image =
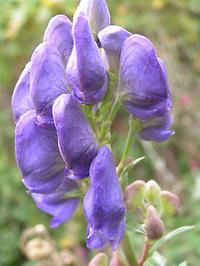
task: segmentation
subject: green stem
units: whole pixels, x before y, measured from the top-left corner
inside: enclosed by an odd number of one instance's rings
[[[134,123],[132,117],[133,116],[130,116],[129,121],[129,129],[126,141],[124,150],[122,155],[121,160],[118,166],[118,172],[119,176],[121,172],[122,171],[124,166],[124,162],[126,159],[129,153],[133,139],[133,135],[135,134],[137,130],[137,125],[134,129]]]
[[[108,117],[108,122],[109,120],[111,124],[114,119],[118,111],[120,106],[121,106],[121,103],[119,99],[118,98],[117,96],[115,100],[109,116]]]
[[[128,233],[126,232],[125,232],[123,241],[122,242],[121,247],[126,258],[126,259],[130,266],[137,266],[138,264],[137,258],[134,248],[133,250],[133,246],[131,244]]]
[[[110,132],[110,128],[113,121],[121,105],[121,103],[118,98],[117,96],[116,98],[113,105],[111,109],[111,111],[107,119],[106,118],[106,123],[104,123],[104,124],[101,131],[100,137],[99,138],[101,143],[103,141],[107,133]]]

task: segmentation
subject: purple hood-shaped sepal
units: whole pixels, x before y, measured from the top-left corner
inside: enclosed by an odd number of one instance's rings
[[[12,109],[15,122],[19,122],[18,121],[22,115],[28,111],[29,111],[34,109],[32,100],[30,96],[30,72],[31,62],[29,62],[25,67],[21,74],[17,83],[16,84],[12,97]]]
[[[35,123],[35,111],[28,111],[21,117],[16,126],[15,136],[15,140],[16,158],[18,165],[22,173],[23,178],[23,182],[26,187],[30,192],[35,193],[45,193],[47,194],[53,192],[59,185],[62,181],[64,176],[65,168],[64,162],[61,157],[59,152],[56,131],[54,128],[45,128],[41,127]]]
[[[43,38],[44,42],[49,42],[52,46],[55,49],[59,52],[62,58],[64,65],[66,65],[70,56],[73,47],[72,28],[72,24],[68,18],[66,16],[62,15],[56,15],[56,16],[52,18],[49,22]]]
[[[73,175],[79,178],[83,178],[88,176],[90,164],[93,159],[96,155],[98,151],[96,141],[91,128],[83,113],[79,104],[75,102],[70,94],[65,94],[57,98],[53,106],[53,114],[55,125],[57,132],[59,146],[61,154],[67,166],[71,171]]]
[[[119,92],[118,92],[121,99],[128,109],[131,114],[137,118],[142,119],[147,119],[152,118],[158,116],[163,116],[171,110],[171,101],[170,94],[166,78],[166,74],[163,70],[163,65],[162,67],[158,58],[157,58],[155,50],[152,44],[146,37],[139,35],[134,34],[125,41],[122,52],[120,62]]]
[[[88,223],[87,236],[87,244],[88,248],[95,249],[99,249],[103,248],[107,244],[111,244],[113,249],[116,250],[121,240],[122,240],[125,228],[125,208],[122,195],[122,192],[117,175],[114,161],[113,156],[110,150],[104,145],[99,151],[97,155],[91,164],[90,169],[90,186],[88,190],[84,199],[84,212],[86,219]]]
[[[30,77],[30,88],[31,94],[36,112],[37,118],[37,123],[44,126],[53,124],[52,111],[52,106],[56,98],[60,95],[67,92],[66,77],[65,69],[59,53],[57,50],[53,49],[50,43],[45,42],[39,45],[35,50],[31,58],[31,62],[32,62],[31,66]]]
[[[81,0],[79,5],[76,11],[74,16],[74,20],[83,12],[85,13],[87,17],[91,28],[93,33],[96,34],[109,25],[110,25],[110,16],[108,8],[105,0]]]
[[[107,75],[106,70],[100,55],[98,49],[97,45],[94,40],[91,33],[88,22],[83,12],[77,18],[74,23],[73,30],[74,46],[67,67],[67,79],[69,87],[73,90],[74,97],[78,102],[88,104],[95,104],[101,101],[106,93],[107,85]]]
[[[104,49],[106,57],[107,64],[108,66],[108,70],[113,72],[117,75],[119,71],[119,67],[120,57],[124,41],[129,37],[131,36],[131,33],[119,26],[113,25],[112,25],[105,28],[100,32],[99,31],[98,37],[101,47]]]
[[[47,213],[53,216],[54,216],[50,224],[51,227],[54,228],[58,226],[62,223],[71,218],[72,215],[77,207],[79,202],[79,198],[73,197],[67,198],[67,193],[76,190],[78,187],[77,182],[65,176],[59,186],[56,190],[49,194],[41,194],[33,193],[31,194],[38,208]]]
[[[118,89],[118,93],[120,98],[131,114],[142,122],[143,129],[139,133],[140,137],[145,140],[151,140],[159,142],[167,140],[173,133],[173,132],[169,130],[172,120],[170,116],[171,106],[171,97],[168,85],[166,68],[163,61],[157,57],[155,50],[151,42],[146,37],[139,35],[133,35],[127,39],[124,44],[120,60],[120,68]]]

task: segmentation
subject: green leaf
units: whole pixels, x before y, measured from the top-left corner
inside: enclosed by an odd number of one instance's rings
[[[181,227],[180,227],[172,231],[168,234],[163,237],[158,241],[151,247],[150,252],[151,254],[155,251],[157,250],[167,242],[170,240],[183,233],[193,229],[196,227],[194,226],[183,226]]]

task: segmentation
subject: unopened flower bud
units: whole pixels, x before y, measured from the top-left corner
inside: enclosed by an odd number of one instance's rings
[[[120,257],[119,251],[115,251],[117,252],[113,252],[113,253],[109,266],[122,266],[122,263]]]
[[[138,180],[126,187],[125,194],[124,193],[125,200],[127,207],[139,207],[142,203],[144,197],[145,185],[146,185],[144,181],[142,180]]]
[[[148,202],[152,204],[156,204],[159,200],[160,198],[161,189],[159,185],[158,185],[156,181],[152,180],[150,180],[146,183],[145,190],[145,198]]]
[[[150,205],[147,210],[147,215],[145,223],[147,235],[148,239],[153,240],[160,239],[164,231],[164,224],[160,217],[159,216],[155,208],[151,205]]]
[[[103,253],[98,253],[90,262],[88,266],[107,266],[108,264],[108,260],[107,256]]]
[[[180,205],[181,203],[179,197],[173,193],[172,193],[168,191],[162,191],[160,195],[161,208],[163,213],[163,214],[168,215],[177,215],[179,212]]]
[[[52,247],[48,242],[48,241],[43,239],[37,238],[30,240],[26,245],[25,249],[25,253],[27,257],[31,260],[37,260],[46,259],[50,257],[52,253]]]
[[[84,12],[85,13],[87,17],[91,28],[93,33],[96,34],[106,27],[110,24],[110,16],[106,1],[104,0],[81,0],[77,9],[74,15],[73,21],[75,21],[78,16],[79,16],[81,12]]]

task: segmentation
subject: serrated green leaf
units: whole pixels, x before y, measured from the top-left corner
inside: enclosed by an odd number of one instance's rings
[[[157,250],[167,242],[170,240],[183,233],[193,229],[196,227],[194,226],[184,226],[180,227],[172,231],[163,237],[152,246],[150,250],[150,254],[151,254],[155,251]]]

